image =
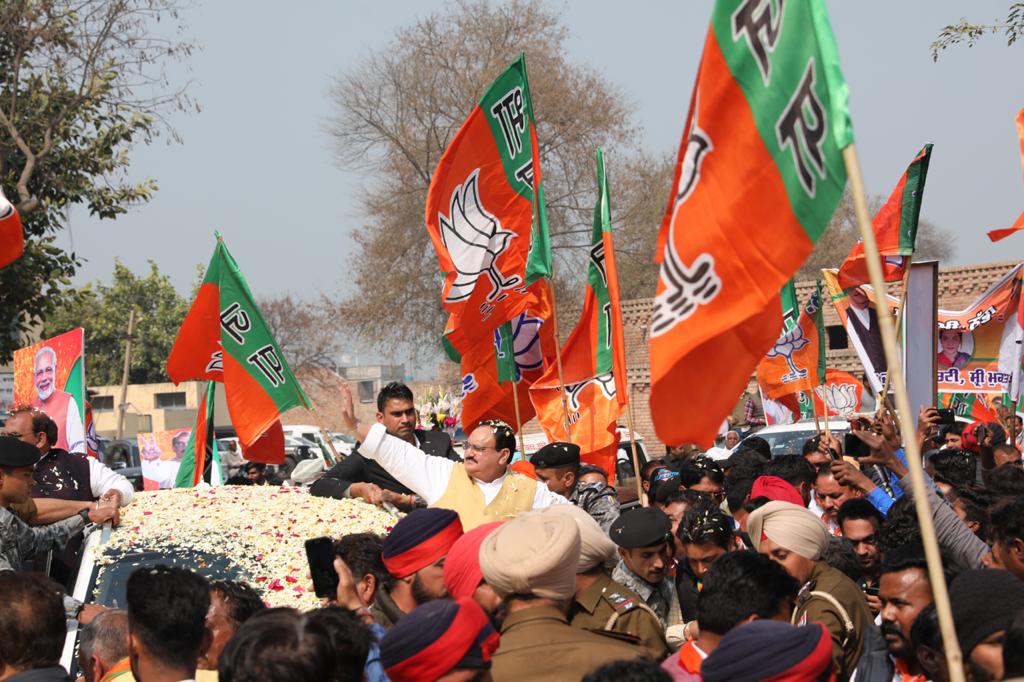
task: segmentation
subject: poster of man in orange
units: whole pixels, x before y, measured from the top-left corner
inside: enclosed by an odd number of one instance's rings
[[[83,350],[84,342],[84,333],[81,327],[14,352],[14,369],[15,381],[14,400],[17,405],[27,404],[43,411],[58,425],[58,436],[55,447],[70,452],[86,453],[83,400],[85,391]]]

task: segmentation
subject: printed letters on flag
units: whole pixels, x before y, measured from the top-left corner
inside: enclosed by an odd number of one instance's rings
[[[658,437],[666,443],[710,445],[757,364],[780,336],[779,291],[798,269],[826,229],[844,190],[846,174],[840,151],[854,141],[847,106],[847,89],[839,68],[837,50],[821,0],[788,0],[783,3],[719,1],[715,5],[678,157],[673,188],[659,236],[660,274],[651,324],[651,412]],[[701,409],[696,411],[678,397],[681,386],[701,397]]]

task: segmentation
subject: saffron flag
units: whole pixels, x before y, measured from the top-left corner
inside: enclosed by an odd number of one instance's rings
[[[955,415],[975,421],[996,422],[1000,421],[996,411],[989,403],[985,395],[976,393],[939,393],[939,403],[940,407],[953,410]]]
[[[598,465],[607,472],[614,472],[618,442],[617,421],[628,400],[626,368],[620,304],[610,217],[609,198],[602,151],[597,150],[598,197],[595,206],[583,309],[580,320],[561,350],[561,361],[565,386],[560,382],[556,364],[552,363],[542,377],[533,384],[529,392],[540,423],[550,441],[563,441],[566,437],[564,415],[568,415],[568,439],[580,447],[582,462]]]
[[[223,383],[229,415],[238,435],[241,447],[247,451],[277,421],[281,413],[293,407],[311,407],[310,401],[295,378],[284,356],[260,313],[239,267],[218,234],[216,247],[195,300],[180,329],[167,361],[168,375],[174,383],[202,379]]]
[[[829,368],[826,373],[826,377],[822,384],[813,389],[814,409],[818,415],[839,416],[849,419],[852,415],[862,409],[862,404],[864,385],[853,375],[847,372]]]
[[[779,291],[801,265],[827,227],[842,194],[847,178],[840,150],[854,141],[847,106],[847,88],[839,68],[837,49],[822,0],[793,0],[782,3],[717,1],[714,8],[676,166],[672,192],[659,236],[660,273],[651,323],[651,412],[657,435],[668,444],[694,443],[709,447],[757,364],[780,335]],[[681,387],[701,396],[701,409],[695,412],[678,398]]]
[[[877,213],[872,224],[880,254],[885,281],[900,281],[914,248],[926,177],[930,160],[932,145],[927,143],[918,153],[904,173],[887,201]],[[845,289],[864,284],[870,281],[862,242],[858,240],[840,268],[838,275],[841,286]]]
[[[1018,231],[1024,230],[1024,213],[1022,213],[1011,227],[1007,228],[992,230],[987,233],[989,238],[992,242],[996,242]],[[1015,120],[1020,147],[1022,168],[1024,171],[1024,107],[1018,113]]]
[[[24,251],[24,234],[20,217],[15,207],[4,195],[0,188],[0,268],[6,267],[21,257]]]
[[[821,307],[821,293],[820,286],[813,292],[804,308],[799,310],[794,284],[791,279],[781,291],[783,332],[757,366],[757,380],[763,394],[770,399],[778,399],[782,396],[802,391],[808,391],[821,384],[825,376]]]
[[[216,381],[209,381],[198,408],[196,422],[189,436],[182,459],[177,472],[174,487],[178,488],[187,487],[194,487],[204,480],[204,471],[209,457],[216,452],[216,441],[214,433],[214,396]]]
[[[530,303],[529,285],[551,273],[550,253],[535,124],[524,59],[521,55],[489,88],[450,143],[437,165],[428,192],[425,213],[426,225],[445,276],[441,302],[463,334],[449,340],[460,354],[466,354],[503,324],[521,314]]]
[[[557,351],[557,342],[553,328],[551,299],[546,278],[530,286],[532,304],[513,320],[496,329],[487,343],[480,344],[465,355],[458,355],[449,339],[458,337],[459,332],[450,318],[444,341],[450,357],[460,363],[462,386],[460,419],[464,430],[467,434],[484,419],[500,419],[518,429],[536,415],[531,402],[529,388],[543,373]],[[516,423],[516,401],[519,406],[520,425]]]

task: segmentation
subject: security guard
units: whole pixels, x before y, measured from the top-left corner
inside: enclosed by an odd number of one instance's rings
[[[88,522],[102,523],[113,517],[116,507],[106,505],[82,511],[74,516],[46,526],[30,527],[9,510],[11,506],[27,503],[34,481],[33,476],[34,466],[40,457],[38,449],[31,445],[13,437],[0,436],[0,570],[17,570],[23,562],[37,553],[64,546],[67,541],[83,530]]]
[[[635,592],[658,616],[664,629],[684,624],[677,594],[670,573],[674,555],[674,543],[671,531],[671,521],[661,510],[651,507],[643,507],[630,510],[623,514],[613,523],[609,534],[611,539],[618,547],[619,561],[611,576],[614,580]]]
[[[570,505],[556,505],[545,509],[542,513],[573,516],[580,530],[581,546],[577,568],[575,597],[569,612],[569,623],[574,627],[597,632],[615,632],[644,648],[652,659],[661,660],[671,653],[658,616],[635,592],[611,579],[608,571],[615,566],[617,558],[616,547],[593,518],[581,509]]]
[[[578,479],[581,462],[581,451],[577,444],[563,442],[554,442],[546,445],[531,456],[530,461],[534,468],[538,481],[545,484],[550,491],[563,496],[592,516],[598,523],[604,532],[608,532],[611,525],[619,516],[620,508],[615,489],[611,486],[600,482],[580,483]]]

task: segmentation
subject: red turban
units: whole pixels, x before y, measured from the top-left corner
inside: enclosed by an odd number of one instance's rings
[[[805,503],[799,492],[791,484],[776,476],[760,476],[753,483],[750,494],[751,500],[761,497],[765,497],[772,501],[782,501],[789,502],[801,507],[806,507]]]
[[[451,598],[457,600],[464,598],[471,597],[477,588],[483,580],[479,559],[479,551],[482,544],[488,535],[503,523],[498,521],[478,526],[461,536],[451,547],[446,558],[443,577],[445,585]]]

